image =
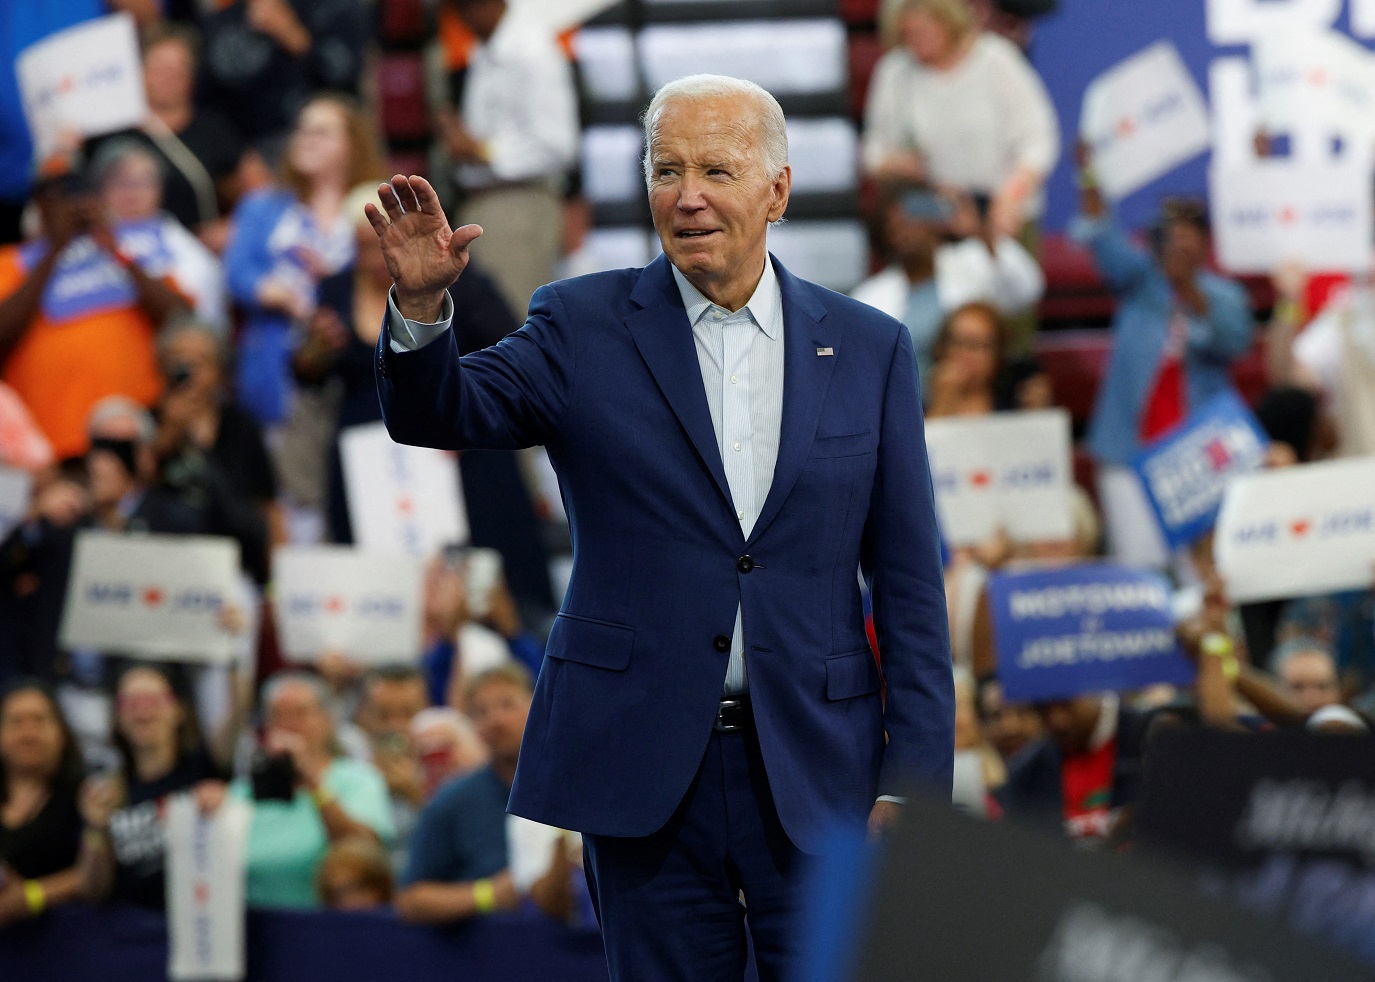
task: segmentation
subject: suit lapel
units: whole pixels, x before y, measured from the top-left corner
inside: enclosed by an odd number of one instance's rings
[[[784,322],[784,389],[779,449],[772,482],[763,506],[749,538],[750,543],[757,540],[775,518],[799,477],[813,444],[821,408],[836,362],[842,355],[840,340],[844,330],[833,318],[823,325],[827,313],[807,285],[792,275],[779,263],[774,263],[781,291]],[[820,348],[830,348],[834,354],[824,356],[816,354]]]
[[[625,322],[642,357],[727,504],[732,510],[731,497],[712,423],[691,328],[667,259],[661,255],[642,271],[630,298],[640,309],[626,318]]]

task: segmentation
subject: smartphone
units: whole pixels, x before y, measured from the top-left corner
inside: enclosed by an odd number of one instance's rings
[[[945,196],[931,190],[913,190],[903,194],[900,203],[904,214],[911,219],[930,222],[947,223],[955,217],[955,205]]]
[[[503,567],[501,555],[497,550],[485,548],[470,548],[466,554],[467,602],[469,615],[476,619],[484,618],[490,613],[492,592],[498,583]]]

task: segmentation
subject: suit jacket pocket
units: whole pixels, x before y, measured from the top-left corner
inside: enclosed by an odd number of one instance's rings
[[[546,652],[550,657],[609,670],[624,671],[628,666],[634,645],[635,631],[632,627],[561,612],[556,618],[550,633]]]
[[[871,651],[866,649],[826,659],[826,693],[829,700],[842,700],[867,695],[877,691],[880,684],[879,673]]]
[[[819,436],[814,440],[809,457],[814,458],[827,458],[855,456],[871,453],[875,449],[872,430],[859,433],[831,436]]]

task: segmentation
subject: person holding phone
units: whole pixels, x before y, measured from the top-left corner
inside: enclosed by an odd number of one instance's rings
[[[940,326],[952,312],[970,303],[986,302],[1006,317],[1032,309],[1044,292],[1044,276],[1036,260],[1014,238],[997,233],[987,219],[987,197],[981,210],[975,198],[920,182],[894,180],[883,183],[874,212],[872,236],[887,266],[855,287],[850,295],[902,321],[911,335],[924,392],[928,392],[932,350]]]
[[[256,799],[247,849],[246,902],[251,906],[309,909],[320,906],[316,880],[317,869],[331,844],[356,835],[388,845],[394,833],[386,783],[372,765],[345,757],[337,740],[329,688],[318,676],[303,672],[282,672],[270,679],[263,688],[262,703],[266,728],[263,741],[264,757],[251,779],[239,778],[231,785],[230,794],[242,800]]]

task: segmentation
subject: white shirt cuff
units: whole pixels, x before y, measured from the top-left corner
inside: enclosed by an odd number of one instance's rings
[[[388,293],[387,325],[391,350],[397,353],[418,350],[442,335],[452,326],[454,311],[452,299],[447,290],[443,297],[440,320],[433,323],[420,322],[404,318],[396,305],[394,287]]]
[[[907,798],[902,796],[882,795],[877,797],[877,801],[882,801],[891,802],[900,805],[905,805],[907,802]]]

